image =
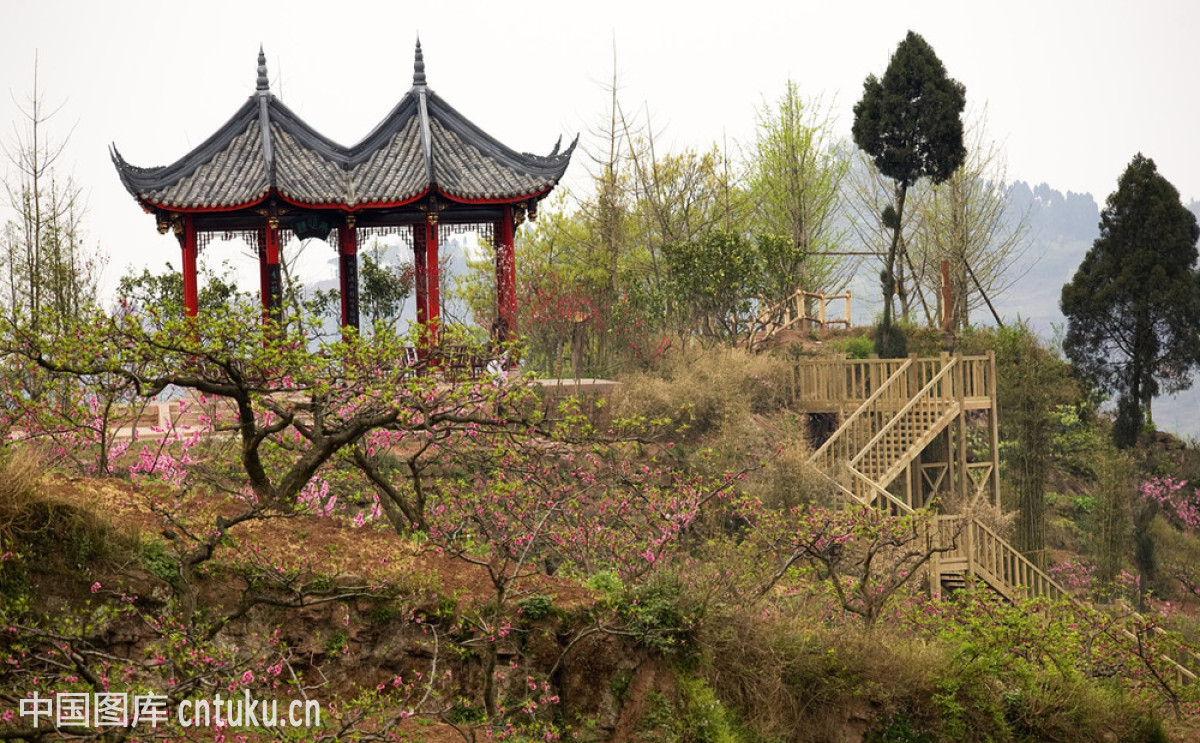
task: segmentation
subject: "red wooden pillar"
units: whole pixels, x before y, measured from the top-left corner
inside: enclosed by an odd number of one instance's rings
[[[355,215],[348,215],[345,220],[345,224],[339,226],[339,272],[341,303],[341,323],[343,328],[359,328],[359,294],[356,219]]]
[[[271,315],[278,318],[282,303],[282,276],[280,264],[279,221],[277,217],[269,217],[265,228],[259,231],[259,244],[261,286],[264,317]]]
[[[416,322],[421,330],[421,343],[416,353],[423,360],[428,352],[424,342],[425,338],[425,321],[428,314],[428,295],[426,291],[426,278],[425,264],[426,248],[425,241],[428,231],[425,222],[413,224],[413,282],[416,286]]]
[[[263,309],[264,317],[269,305],[270,287],[270,282],[269,273],[267,268],[266,247],[266,239],[265,228],[257,230],[257,253],[259,261],[260,275],[260,299]]]
[[[198,250],[197,235],[192,215],[184,214],[182,220],[182,233],[180,237],[182,253],[182,272],[184,296],[185,317],[198,317],[198,309],[197,254]]]
[[[426,337],[429,345],[437,345],[440,338],[440,279],[438,216],[434,214],[428,214],[426,222],[426,264],[427,302],[426,321],[428,330]]]
[[[495,226],[497,306],[497,342],[504,342],[516,338],[517,316],[515,266],[514,231],[515,226],[513,207],[505,204],[502,218]]]

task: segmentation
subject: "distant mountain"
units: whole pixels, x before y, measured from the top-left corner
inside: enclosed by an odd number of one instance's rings
[[[1021,277],[1004,295],[996,299],[1001,316],[1014,318],[1019,315],[1044,337],[1052,337],[1055,327],[1065,321],[1058,307],[1062,286],[1071,280],[1083,257],[1099,234],[1099,209],[1091,194],[1062,193],[1043,183],[1034,188],[1019,180],[1009,188],[1009,219],[1019,219],[1024,216],[1029,227],[1029,247],[1008,270]]]

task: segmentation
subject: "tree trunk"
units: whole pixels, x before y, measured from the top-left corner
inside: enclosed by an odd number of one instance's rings
[[[886,327],[890,327],[893,323],[894,315],[894,301],[893,296],[896,290],[896,261],[900,246],[901,233],[903,221],[903,213],[908,187],[907,183],[901,182],[897,187],[897,205],[893,227],[893,234],[884,275],[884,308],[882,324]]]

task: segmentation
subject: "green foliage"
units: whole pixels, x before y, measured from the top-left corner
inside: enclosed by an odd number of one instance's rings
[[[123,312],[142,314],[162,313],[167,316],[182,316],[184,312],[183,301],[183,274],[175,269],[170,262],[165,262],[162,274],[152,274],[149,269],[143,267],[140,274],[134,272],[132,266],[118,281],[116,295]],[[198,267],[198,298],[199,314],[206,315],[223,313],[236,300],[250,300],[249,295],[238,291],[232,266],[225,262],[219,275],[202,261]]]
[[[141,542],[138,556],[139,561],[146,570],[159,579],[173,587],[178,587],[179,575],[179,558],[162,542],[156,539]]]
[[[599,571],[585,580],[585,585],[602,593],[601,607],[616,616],[626,628],[625,632],[637,638],[638,642],[650,648],[666,653],[693,650],[689,646],[702,615],[702,609],[686,593],[686,588],[677,575],[667,571],[654,572],[645,582],[625,585],[614,571]]]
[[[641,644],[661,652],[689,653],[693,650],[692,643],[695,631],[703,616],[703,609],[688,596],[684,585],[676,575],[664,570],[652,574],[649,580],[641,584],[629,587],[617,608],[619,614],[628,626],[628,631],[636,637]]]
[[[1019,515],[1016,546],[1027,553],[1045,549],[1045,492],[1053,460],[1053,442],[1061,427],[1056,409],[1077,402],[1079,395],[1067,364],[1044,346],[1026,324],[1020,322],[1003,328],[976,331],[963,338],[963,349],[995,348],[997,388],[1001,440],[1006,444],[1001,450],[1005,475],[1015,486]]]
[[[697,743],[738,743],[740,737],[736,734],[732,716],[705,681],[699,677],[682,676],[677,679],[683,705],[683,716],[684,740],[693,741]]]
[[[830,344],[834,349],[839,350],[846,354],[849,359],[867,359],[876,353],[874,341],[870,338],[866,336],[852,336]]]
[[[1097,566],[1096,577],[1103,585],[1112,584],[1128,557],[1132,528],[1131,497],[1133,486],[1133,465],[1129,458],[1110,446],[1099,449],[1095,465],[1096,477],[1095,495],[1097,504],[1093,514],[1092,550]]]
[[[881,358],[902,358],[908,354],[907,335],[902,327],[892,322],[886,318],[876,325],[873,344]]]
[[[758,236],[753,240],[740,233],[725,231],[711,231],[692,241],[665,245],[663,251],[673,292],[688,325],[697,334],[732,344],[745,333],[750,316],[752,299],[763,289],[764,267],[763,254],[778,249],[780,239],[770,236]]]
[[[415,285],[415,275],[411,263],[387,264],[384,248],[377,244],[359,253],[360,261],[358,277],[360,320],[363,330],[372,330],[380,323],[393,328],[399,320],[405,302],[412,293]],[[327,290],[318,290],[310,302],[311,311],[340,323],[341,303],[340,289],[334,288]]]
[[[337,629],[330,633],[325,640],[323,647],[325,652],[329,655],[339,655],[346,652],[349,644],[349,635],[343,629]]]
[[[1096,473],[1096,453],[1105,448],[1105,442],[1091,403],[1085,400],[1056,406],[1054,414],[1058,421],[1059,426],[1052,442],[1055,465],[1058,470],[1079,477],[1093,478]]]
[[[646,710],[639,725],[642,735],[640,739],[657,743],[739,743],[747,739],[739,733],[735,720],[705,681],[701,678],[685,674],[675,676],[679,697],[677,703],[673,703],[659,691],[653,690],[646,696]]]
[[[832,117],[819,100],[803,100],[796,82],[789,80],[784,93],[773,103],[764,105],[758,112],[757,132],[749,154],[747,185],[755,233],[783,237],[763,252],[764,278],[762,292],[770,304],[787,299],[799,286],[815,292],[826,290],[836,281],[840,260],[822,255],[837,247],[842,236],[835,225],[841,183],[848,169],[849,159],[835,146]]]
[[[930,734],[919,727],[914,727],[914,723],[907,711],[902,709],[894,713],[885,720],[885,724],[881,727],[868,731],[864,737],[865,743],[935,743],[935,739]]]
[[[522,617],[530,621],[536,621],[549,615],[554,607],[553,600],[551,597],[538,594],[521,599],[518,604]]]
[[[1101,214],[1100,233],[1070,283],[1063,287],[1061,307],[1069,322],[1063,348],[1080,373],[1101,390],[1118,394],[1118,412],[1113,439],[1120,448],[1135,445],[1148,418],[1150,400],[1156,395],[1187,389],[1191,383],[1191,371],[1200,367],[1200,275],[1196,267],[1200,228],[1194,215],[1182,205],[1177,189],[1158,173],[1154,162],[1138,153],[1131,161]]]

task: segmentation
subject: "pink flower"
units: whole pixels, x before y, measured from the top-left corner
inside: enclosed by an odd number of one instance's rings
[[[91,587],[91,593],[97,593],[101,588],[101,582],[94,582]]]

